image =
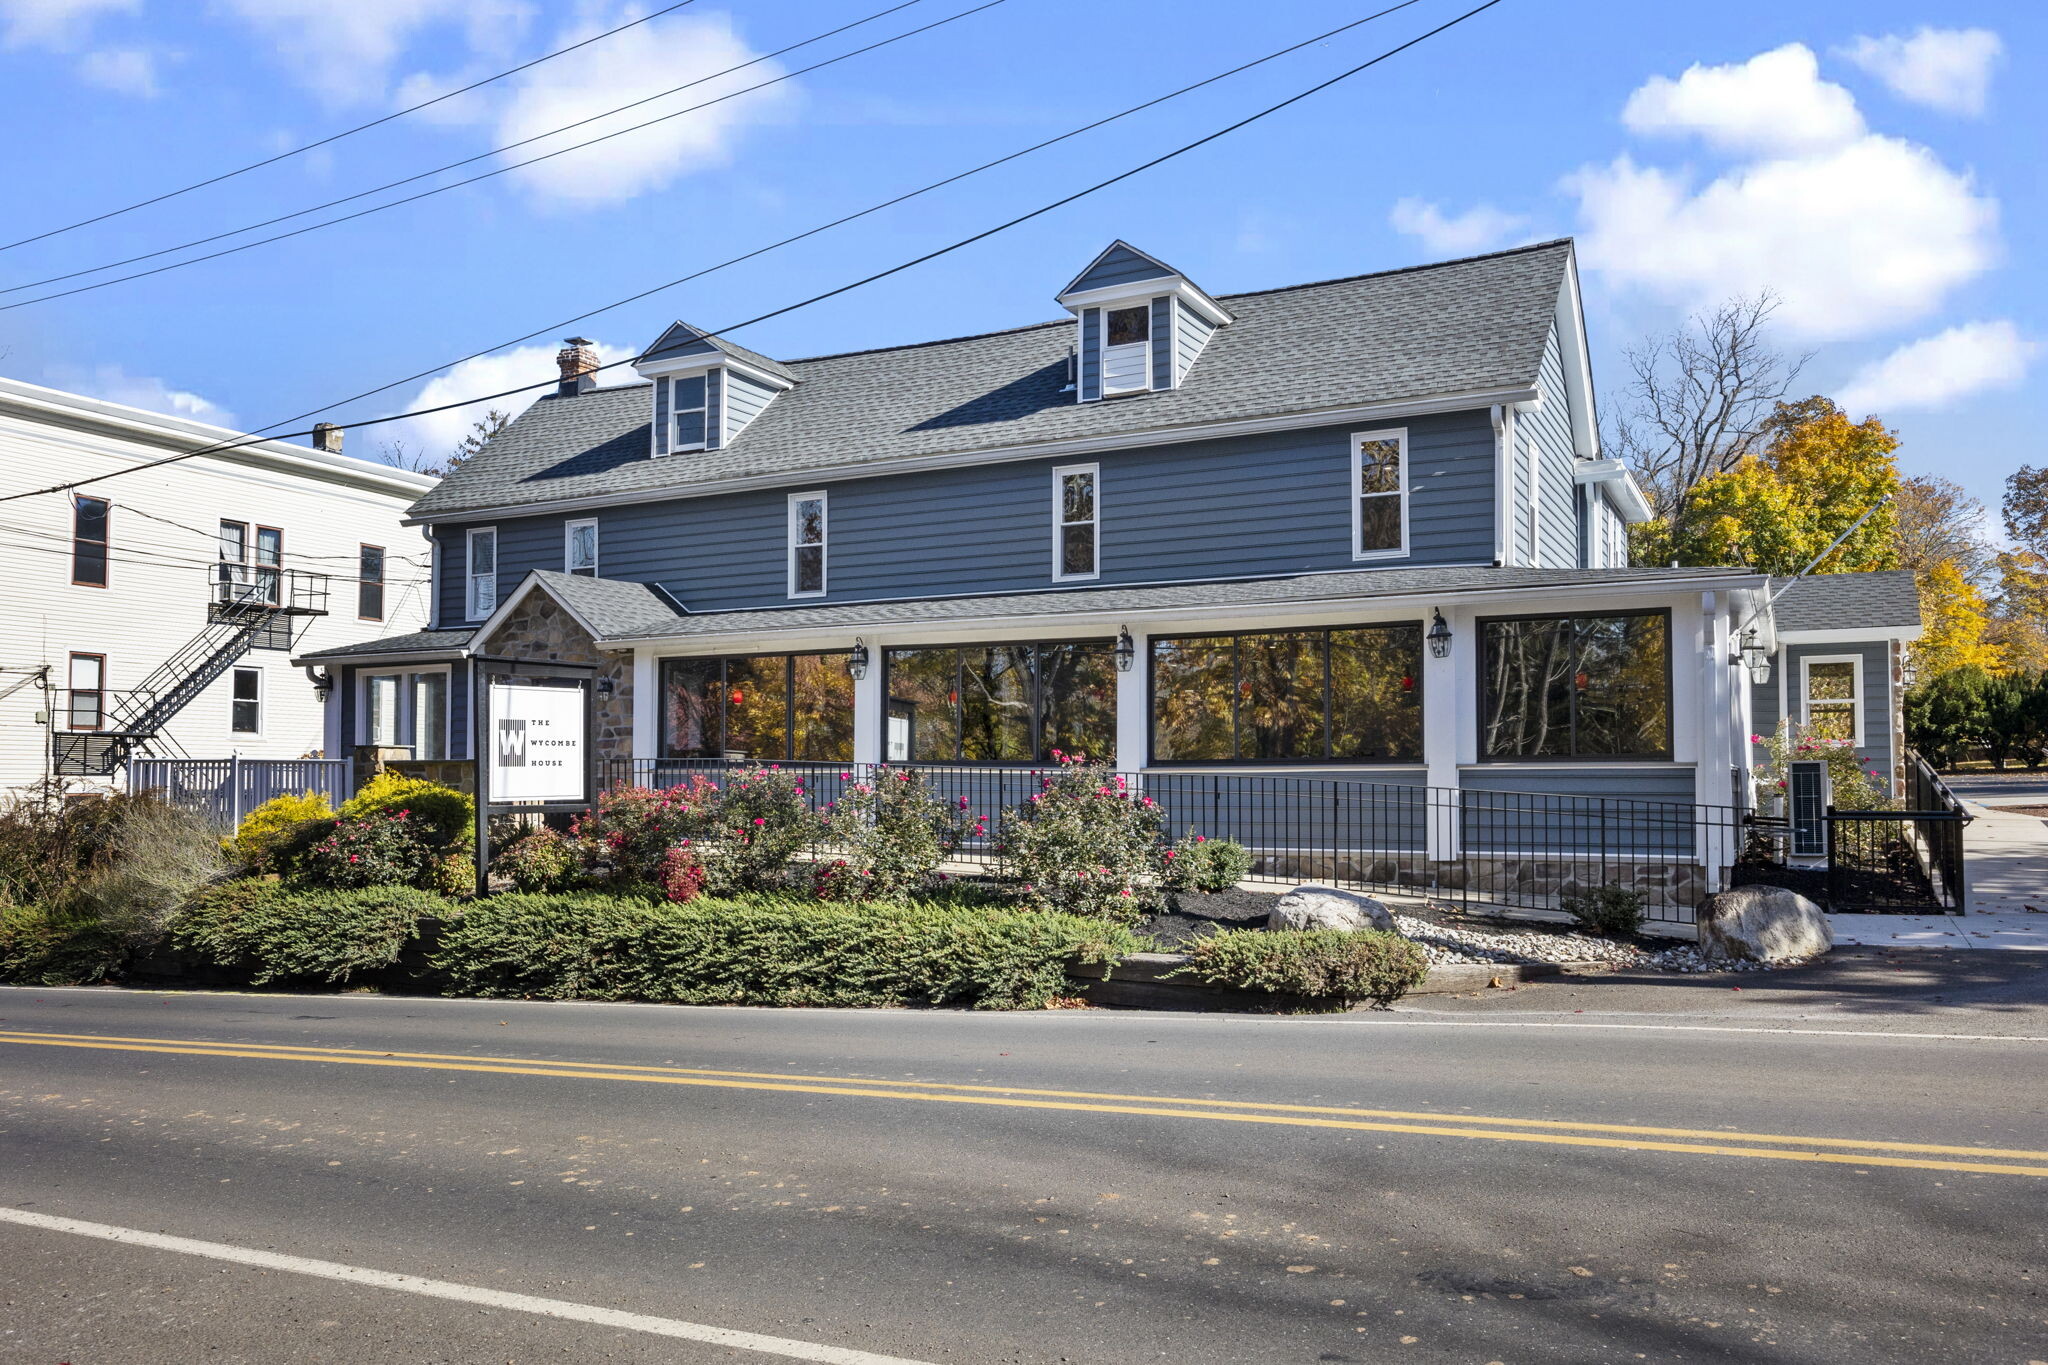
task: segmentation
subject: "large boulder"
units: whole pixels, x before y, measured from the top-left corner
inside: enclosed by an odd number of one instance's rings
[[[1822,955],[1833,946],[1832,930],[1822,909],[1813,902],[1789,889],[1760,885],[1741,886],[1709,897],[1698,909],[1699,944],[1703,955],[1711,961],[1742,961],[1777,964]]]
[[[1397,932],[1393,916],[1384,904],[1367,896],[1326,886],[1312,884],[1299,886],[1281,896],[1270,911],[1266,927],[1272,930],[1296,930],[1319,929],[1359,930],[1367,929]]]

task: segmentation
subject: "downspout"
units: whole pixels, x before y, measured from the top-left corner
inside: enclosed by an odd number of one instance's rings
[[[1511,502],[1513,426],[1513,410],[1507,405],[1495,404],[1489,409],[1496,442],[1496,493],[1494,551],[1494,567],[1503,567],[1508,564],[1511,547]]]

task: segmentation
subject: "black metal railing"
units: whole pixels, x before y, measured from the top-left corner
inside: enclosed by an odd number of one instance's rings
[[[1967,909],[1964,833],[1972,818],[1934,770],[1916,751],[1906,755],[1903,810],[1828,810],[1827,902],[1834,911],[1909,911],[1961,913]]]
[[[1743,844],[1745,815],[1735,808],[1642,800],[1439,788],[1397,782],[1263,775],[1199,774],[1170,771],[1121,774],[1132,790],[1157,803],[1169,838],[1192,832],[1242,843],[1253,855],[1252,880],[1277,883],[1320,882],[1421,894],[1454,903],[1556,909],[1564,896],[1605,886],[1621,886],[1641,893],[1649,920],[1691,924],[1701,898],[1726,886]],[[960,849],[961,862],[986,875],[1004,875],[1006,823],[1050,775],[1048,768],[916,765],[934,795],[980,819],[987,832]],[[734,760],[637,759],[602,765],[600,787],[670,787],[701,777],[717,785],[754,765]],[[874,766],[786,762],[779,767],[802,775],[806,800],[819,812],[837,801],[848,785],[873,775]]]

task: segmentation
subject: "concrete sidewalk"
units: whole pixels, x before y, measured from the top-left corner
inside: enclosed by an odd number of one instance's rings
[[[2004,915],[2032,916],[2037,910],[2048,911],[2048,822],[2038,817],[1995,809],[1965,798],[1964,807],[1975,818],[1965,829],[1964,840],[1968,919]]]
[[[1828,918],[1838,946],[1856,946],[2048,952],[2048,913],[1972,914],[1961,915],[1830,914]]]

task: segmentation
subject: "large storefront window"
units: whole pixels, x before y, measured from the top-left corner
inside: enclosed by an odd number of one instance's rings
[[[1668,759],[1671,752],[1669,614],[1656,611],[1598,616],[1499,619],[1480,622],[1482,651],[1481,754],[1486,758]]]
[[[892,762],[937,762],[1012,763],[1051,762],[1052,750],[1106,758],[1114,754],[1116,674],[1112,641],[1085,641],[885,650],[887,702],[886,759]]]
[[[853,683],[844,654],[710,658],[672,658],[661,661],[664,757],[848,763],[853,759]]]
[[[1158,762],[1415,762],[1421,759],[1421,712],[1419,691],[1423,638],[1421,624],[1162,639],[1152,641],[1153,761]]]

